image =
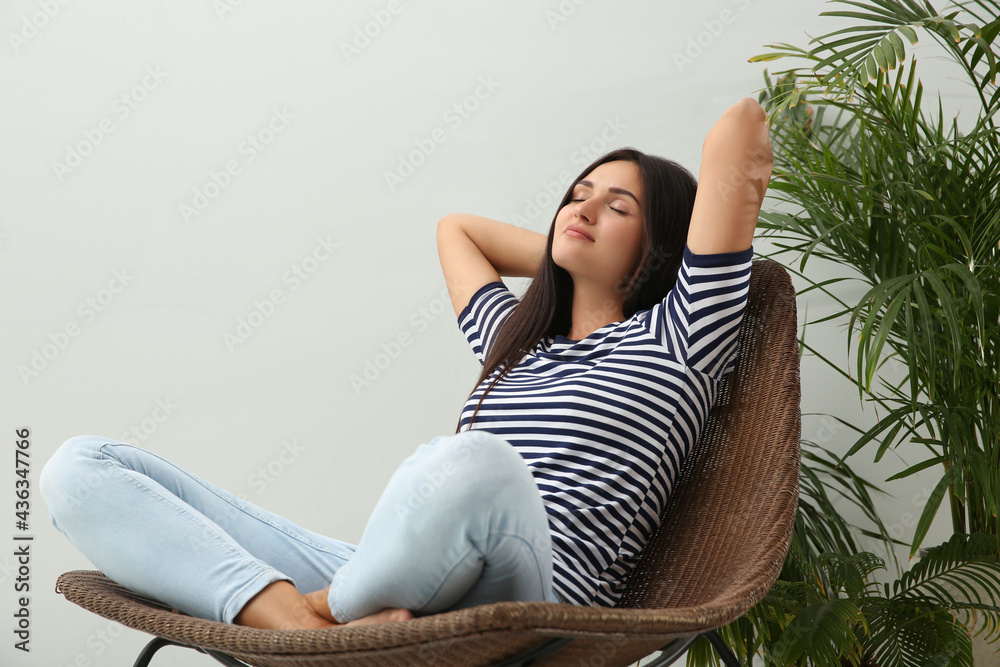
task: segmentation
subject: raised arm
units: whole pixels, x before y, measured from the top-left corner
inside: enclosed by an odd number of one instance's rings
[[[750,248],[760,209],[771,173],[772,155],[765,112],[758,103],[750,98],[745,98],[728,109],[712,128],[704,141],[698,188],[687,239],[688,246],[694,254],[707,254],[742,251]]]
[[[477,290],[488,283],[499,280],[501,276],[520,277],[533,277],[544,253],[546,236],[535,232],[487,218],[466,214],[448,214],[440,220],[437,227],[437,242],[439,257],[449,293],[456,315],[460,314]]]

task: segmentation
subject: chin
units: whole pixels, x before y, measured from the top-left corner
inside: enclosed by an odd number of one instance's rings
[[[579,268],[579,259],[572,256],[573,252],[566,252],[562,245],[554,242],[552,248],[551,255],[553,263],[560,268],[572,273],[574,268]]]

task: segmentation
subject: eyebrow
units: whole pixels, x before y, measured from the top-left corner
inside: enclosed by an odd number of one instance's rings
[[[639,206],[639,201],[635,195],[629,191],[619,187],[612,186],[607,189],[613,193],[630,196]],[[593,189],[593,183],[587,180],[581,180],[576,183],[592,189]]]

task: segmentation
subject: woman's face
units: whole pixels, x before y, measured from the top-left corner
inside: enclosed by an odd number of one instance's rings
[[[552,246],[552,257],[555,264],[568,272],[576,283],[581,280],[609,286],[614,286],[634,272],[639,262],[644,231],[641,203],[643,198],[641,175],[637,165],[627,161],[613,161],[598,166],[574,186],[571,200],[557,213]]]

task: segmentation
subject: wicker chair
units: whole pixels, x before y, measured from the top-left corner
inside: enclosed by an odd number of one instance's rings
[[[227,665],[270,667],[346,665],[628,665],[659,650],[664,651],[654,664],[668,664],[698,637],[706,633],[730,664],[738,664],[713,631],[739,617],[764,596],[780,572],[791,534],[798,496],[800,416],[799,407],[799,366],[794,291],[786,271],[772,261],[758,261],[753,264],[748,308],[740,336],[740,356],[736,370],[725,382],[697,447],[687,460],[664,513],[662,525],[646,547],[616,608],[581,607],[568,604],[502,602],[395,623],[316,630],[282,631],[258,630],[188,617],[115,584],[98,572],[76,571],[60,575],[56,589],[74,603],[107,618],[156,636],[134,665],[146,665],[155,651],[168,643],[192,647]]]

